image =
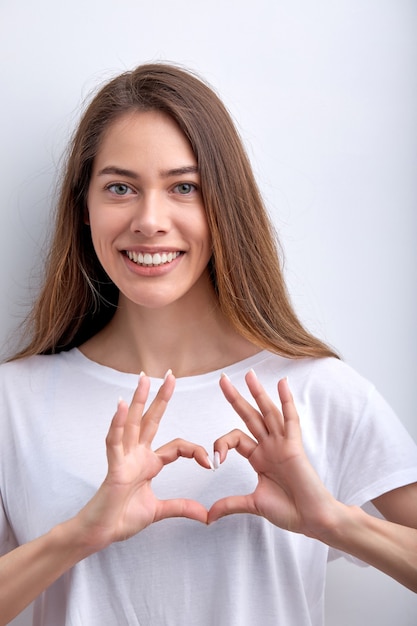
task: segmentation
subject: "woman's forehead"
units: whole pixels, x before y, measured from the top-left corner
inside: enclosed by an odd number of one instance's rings
[[[94,166],[95,172],[108,168],[142,169],[148,166],[156,166],[163,176],[175,169],[188,169],[190,173],[196,173],[197,161],[188,139],[174,119],[165,113],[158,111],[130,111],[112,122],[106,130],[104,134],[96,155]]]

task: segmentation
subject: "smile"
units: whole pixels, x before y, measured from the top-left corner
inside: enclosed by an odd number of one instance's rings
[[[142,266],[158,266],[171,263],[174,260],[182,253],[178,251],[176,252],[168,252],[149,254],[151,253],[137,253],[129,251],[124,252],[128,258],[135,263]]]

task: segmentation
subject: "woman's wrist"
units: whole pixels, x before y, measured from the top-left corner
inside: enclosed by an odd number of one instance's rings
[[[350,519],[351,513],[348,507],[327,493],[327,497],[318,502],[315,508],[314,514],[310,515],[308,520],[304,525],[305,527],[304,534],[309,537],[320,541],[332,547],[336,547],[335,543],[339,543],[343,534],[343,528],[350,523]]]
[[[369,514],[357,506],[348,506],[336,501],[336,505],[327,520],[313,536],[331,547],[347,553],[384,572],[413,591],[417,593],[417,533],[416,529],[394,523]]]
[[[69,567],[71,567],[80,561],[105,548],[111,543],[97,525],[90,525],[84,517],[82,510],[76,516],[54,527],[50,532],[51,540],[56,551],[61,554],[63,559],[69,563]]]

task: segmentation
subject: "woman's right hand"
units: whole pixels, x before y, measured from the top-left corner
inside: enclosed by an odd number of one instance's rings
[[[159,500],[152,491],[151,482],[164,466],[181,456],[195,459],[201,466],[210,468],[207,452],[202,447],[180,439],[172,441],[152,452],[151,445],[175,386],[175,378],[169,373],[148,409],[144,412],[150,385],[147,376],[141,376],[130,406],[121,400],[109,429],[106,441],[108,464],[107,476],[94,496],[75,517],[55,526],[46,534],[11,551],[0,558],[0,626],[6,625],[43,591],[63,574],[81,560],[116,541],[127,539],[152,523],[164,518],[180,516],[207,523],[207,510],[199,503],[188,499]]]
[[[145,413],[144,409],[149,393],[150,383],[147,375],[141,375],[130,406],[120,400],[106,439],[108,470],[107,476],[95,495],[79,513],[76,517],[85,535],[85,540],[91,547],[92,551],[96,551],[114,542],[129,538],[154,522],[171,517],[184,517],[207,523],[207,511],[201,504],[193,500],[179,498],[168,500],[159,500],[152,491],[151,482],[164,466],[180,457],[194,458],[202,467],[209,468],[208,454],[203,447],[181,439],[174,440],[153,451],[151,445],[175,387],[175,378],[170,372],[166,377],[155,398]]]

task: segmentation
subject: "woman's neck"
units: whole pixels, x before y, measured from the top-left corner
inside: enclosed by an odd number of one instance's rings
[[[175,376],[180,377],[201,374],[223,368],[233,363],[244,359],[260,351],[258,347],[248,341],[235,331],[229,322],[219,310],[214,297],[191,303],[177,303],[161,309],[147,309],[122,300],[112,320],[104,329],[81,346],[80,350],[90,359],[118,370],[138,374],[143,371],[150,376],[162,378],[168,369],[172,369]]]

